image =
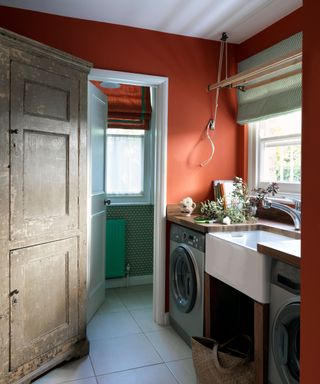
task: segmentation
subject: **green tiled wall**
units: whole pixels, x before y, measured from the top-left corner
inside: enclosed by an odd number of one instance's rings
[[[153,273],[153,229],[154,205],[133,205],[123,206],[112,205],[107,208],[107,218],[120,219],[126,219],[126,263],[130,263],[130,275],[133,276],[149,275]]]

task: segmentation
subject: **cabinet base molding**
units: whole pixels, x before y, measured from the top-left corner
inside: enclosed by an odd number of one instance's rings
[[[58,346],[52,350],[38,357],[5,376],[0,378],[0,384],[30,384],[32,380],[38,377],[65,361],[76,359],[86,356],[89,352],[89,341],[85,338],[80,340],[74,339]]]

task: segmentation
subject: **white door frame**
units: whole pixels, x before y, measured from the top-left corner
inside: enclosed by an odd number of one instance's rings
[[[156,90],[155,117],[155,175],[154,198],[154,241],[153,280],[153,315],[154,319],[157,323],[162,325],[166,324],[165,307],[165,267],[166,245],[166,191],[167,169],[167,140],[168,100],[168,78],[156,76],[98,69],[91,69],[88,79],[93,80],[107,81],[117,83],[147,86],[153,86]],[[89,181],[91,175],[87,175]],[[91,239],[88,239],[89,244]]]

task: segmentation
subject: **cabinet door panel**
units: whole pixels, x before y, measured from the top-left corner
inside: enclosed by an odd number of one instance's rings
[[[79,85],[76,80],[35,68],[31,66],[13,61],[11,65],[12,78],[11,91],[11,171],[10,184],[11,188],[10,231],[10,240],[22,240],[35,237],[39,234],[59,233],[78,228],[78,115]]]
[[[11,301],[10,306],[11,324],[10,328],[11,344],[10,366],[12,370],[35,357],[44,353],[59,344],[77,334],[78,330],[78,300],[77,245],[77,238],[73,238],[16,250],[10,252],[10,291]]]
[[[24,196],[24,220],[29,221],[36,219],[40,220],[49,217],[62,217],[68,214],[68,171],[67,167],[68,161],[68,136],[55,134],[46,134],[41,132],[29,131],[25,130],[23,143],[24,149],[24,162],[23,166],[24,186],[23,194]],[[46,150],[50,147],[50,151]]]

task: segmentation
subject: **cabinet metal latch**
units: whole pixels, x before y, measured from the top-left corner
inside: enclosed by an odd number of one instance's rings
[[[12,297],[12,296],[17,294],[20,292],[18,291],[20,290],[16,289],[14,290],[11,292],[10,292],[9,296]]]

